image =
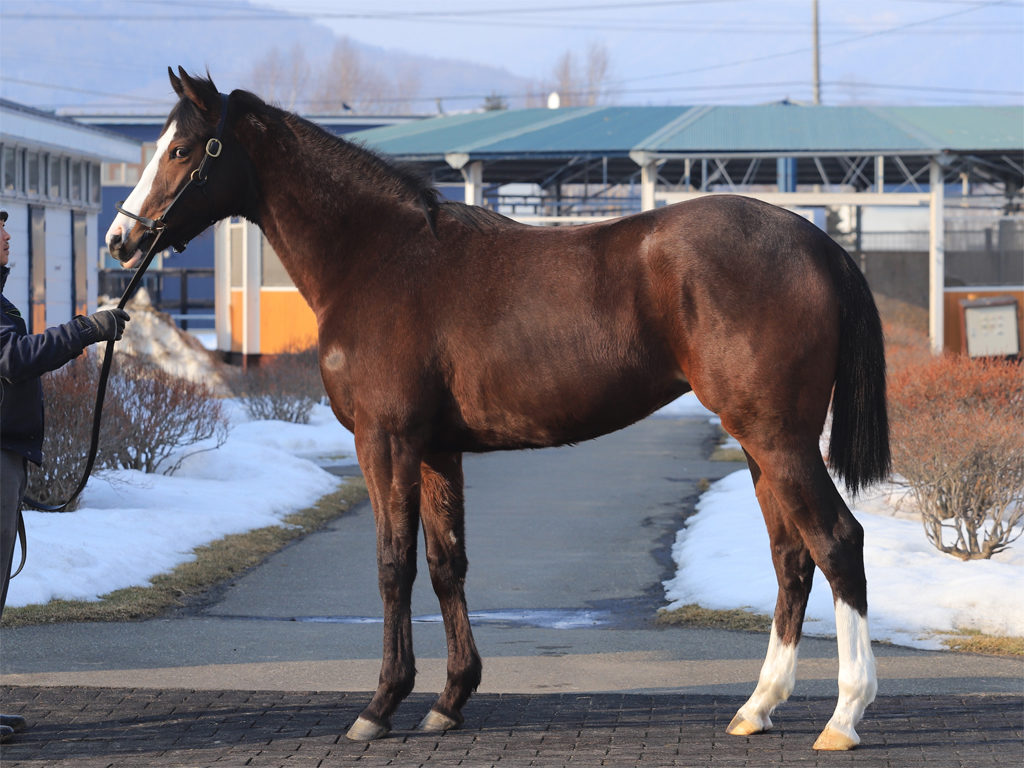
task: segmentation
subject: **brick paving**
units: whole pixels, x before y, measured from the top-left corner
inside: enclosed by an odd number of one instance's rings
[[[607,694],[479,694],[467,704],[465,728],[438,736],[412,730],[433,701],[431,694],[413,694],[399,712],[391,736],[369,744],[348,743],[343,734],[368,699],[367,693],[312,693],[5,686],[0,691],[4,711],[24,714],[31,726],[0,752],[3,768],[23,766],[63,768],[245,766],[268,767],[355,766],[863,766],[980,768],[1024,765],[1024,696],[1000,695],[879,697],[859,728],[864,743],[849,753],[815,753],[810,747],[835,705],[832,699],[794,698],[776,712],[774,731],[749,738],[727,736],[724,729],[744,698],[730,696]]]

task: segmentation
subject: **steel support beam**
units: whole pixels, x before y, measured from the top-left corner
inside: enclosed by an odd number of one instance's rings
[[[929,268],[929,339],[932,353],[937,355],[942,353],[944,345],[944,187],[943,170],[938,158],[933,158],[929,166],[930,208]]]

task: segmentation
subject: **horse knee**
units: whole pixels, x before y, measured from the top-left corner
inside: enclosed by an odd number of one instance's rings
[[[461,587],[465,580],[468,569],[468,562],[466,557],[457,553],[444,552],[440,553],[434,553],[427,556],[428,566],[432,582],[436,590],[441,589],[448,591]]]
[[[411,597],[412,586],[417,573],[415,554],[410,557],[409,555],[397,557],[382,556],[378,563],[378,584],[381,596],[386,602],[392,600],[401,600]]]

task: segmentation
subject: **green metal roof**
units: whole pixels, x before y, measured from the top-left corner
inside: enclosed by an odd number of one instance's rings
[[[524,157],[567,157],[582,153],[625,158],[632,150],[660,154],[755,153],[800,153],[937,154],[942,152],[969,153],[1000,151],[1020,152],[1024,147],[1024,107],[844,107],[773,104],[754,106],[591,107],[498,111],[444,116],[358,132],[349,136],[389,155],[410,160],[440,160],[447,153],[466,153],[473,159]]]

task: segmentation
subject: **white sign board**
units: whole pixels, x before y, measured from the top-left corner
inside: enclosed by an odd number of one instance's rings
[[[964,303],[964,318],[967,353],[969,357],[1003,356],[1014,356],[1020,354],[1018,320],[1016,300],[1001,300],[983,301]]]

